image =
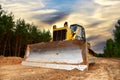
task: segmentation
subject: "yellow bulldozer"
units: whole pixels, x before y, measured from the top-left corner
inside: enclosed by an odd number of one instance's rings
[[[81,25],[75,24],[70,25],[70,27],[69,27],[67,22],[65,22],[63,27],[57,28],[56,24],[55,26],[54,24],[53,29],[52,35],[53,37],[51,41],[49,42],[44,42],[33,44],[28,45],[27,48],[25,56],[25,60],[22,63],[22,65],[30,66],[41,67],[49,68],[60,69],[68,70],[77,69],[83,71],[88,69],[89,64],[94,63],[95,63],[96,59],[96,57],[94,57],[94,53],[90,48],[90,44],[87,42],[85,34],[85,30]]]

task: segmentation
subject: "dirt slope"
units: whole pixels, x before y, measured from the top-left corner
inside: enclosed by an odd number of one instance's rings
[[[72,70],[70,71],[62,70],[48,69],[44,68],[32,67],[24,66],[20,64],[20,60],[21,61],[23,60],[19,58],[20,59],[13,57],[15,58],[8,59],[9,58],[3,58],[5,59],[1,58],[0,59],[0,80],[120,80],[120,59],[110,59],[102,58],[98,58],[96,64],[92,65],[90,65],[89,70],[84,72],[82,72],[78,70]],[[7,63],[6,60],[6,59],[7,59]]]

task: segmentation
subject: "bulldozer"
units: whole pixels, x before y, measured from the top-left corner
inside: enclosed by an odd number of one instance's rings
[[[63,26],[63,27],[56,28],[58,27],[55,25],[52,27],[53,29],[52,35],[53,37],[51,41],[49,42],[44,42],[38,43],[27,45],[26,53],[25,54],[25,59],[22,63],[22,65],[30,66],[41,67],[47,68],[60,69],[68,70],[77,69],[82,71],[87,70],[88,70],[89,64],[94,63],[95,63],[96,59],[96,57],[94,57],[94,51],[90,49],[90,43],[89,45],[86,39],[85,30],[83,26],[77,24],[73,24],[69,27],[67,22],[65,22]]]

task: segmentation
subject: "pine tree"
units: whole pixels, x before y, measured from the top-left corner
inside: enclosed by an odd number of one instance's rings
[[[114,37],[115,43],[116,41],[119,45],[120,43],[120,20],[118,20],[116,25],[115,26],[115,30],[113,31],[114,33]]]
[[[106,48],[105,46],[104,51],[105,55],[104,53],[105,57],[112,57],[114,54],[114,49],[113,51],[114,47],[114,43],[112,39],[108,39],[106,42]]]
[[[118,20],[115,26],[115,30],[113,31],[114,35],[114,39],[115,43],[114,46],[115,44],[114,49],[114,55],[115,53],[114,57],[120,57],[120,20]]]

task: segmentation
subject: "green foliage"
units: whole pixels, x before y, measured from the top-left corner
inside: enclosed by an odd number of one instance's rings
[[[114,53],[113,47],[114,49],[114,43],[112,39],[108,39],[106,42],[106,47],[104,49],[105,56],[110,57],[112,57]]]
[[[119,45],[120,43],[120,20],[118,20],[116,25],[115,26],[115,30],[113,31],[114,33],[114,37],[115,43],[116,41]]]
[[[104,54],[102,53],[95,53],[95,57],[104,57]]]
[[[120,44],[116,42],[114,45],[114,49],[112,50],[114,50],[114,54],[113,57],[120,57]]]
[[[106,45],[104,49],[104,56],[107,57],[120,57],[120,20],[118,20],[117,24],[115,26],[115,30],[113,30],[114,36],[114,40],[110,39],[109,38],[106,42]]]
[[[51,40],[51,37],[49,29],[48,31],[42,30],[44,31],[40,33],[43,33],[39,35],[42,43],[44,41],[45,42],[49,42],[47,41]]]
[[[24,19],[18,19],[15,23],[14,19],[14,15],[13,17],[12,13],[8,14],[4,10],[0,9],[0,55],[7,56],[18,56],[23,57],[26,49],[27,44],[31,44],[35,43],[44,42],[50,41],[51,39],[50,31],[49,30],[47,31],[44,30],[42,31],[36,28],[38,27],[32,24],[26,23]]]

